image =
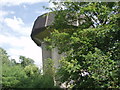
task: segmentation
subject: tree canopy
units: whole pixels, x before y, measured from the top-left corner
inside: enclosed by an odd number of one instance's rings
[[[54,5],[56,5],[56,7],[51,9],[55,14],[56,15],[55,20],[52,27],[53,28],[53,32],[51,32],[51,36],[46,38],[45,37],[45,41],[49,43],[48,48],[53,49],[51,48],[57,47],[59,51],[59,53],[64,53],[64,57],[60,60],[61,64],[61,66],[58,71],[59,76],[59,80],[63,83],[63,82],[67,81],[70,86],[70,88],[119,88],[120,84],[119,79],[120,79],[119,75],[120,71],[119,68],[120,62],[119,64],[120,56],[120,28],[119,24],[120,20],[119,7],[120,2],[58,2],[60,3],[54,2]],[[78,24],[74,25],[75,22],[79,23]],[[71,84],[70,85],[72,79],[73,83]]]
[[[17,63],[16,60],[7,58],[9,57],[5,50],[1,48],[0,49],[0,61],[2,61],[2,68],[0,68],[0,71],[2,71],[2,78],[0,75],[0,84],[2,84],[2,89],[7,89],[11,88],[9,89],[16,88],[34,88],[32,89],[37,88],[54,88],[54,85],[53,78],[48,78],[51,77],[51,74],[49,77],[49,74],[47,73],[43,75],[41,72],[41,70],[33,63],[34,61],[32,59],[28,58],[24,57],[26,56],[22,56],[18,57],[20,58],[20,63]]]

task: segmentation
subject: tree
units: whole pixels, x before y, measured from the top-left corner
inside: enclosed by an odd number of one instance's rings
[[[34,60],[30,59],[31,58],[27,58],[24,56],[20,56],[19,58],[22,66],[24,67],[29,65],[34,64]]]
[[[53,26],[53,32],[52,32],[50,37],[45,38],[45,41],[49,43],[49,48],[53,47],[51,48],[57,47],[59,51],[59,53],[64,53],[65,57],[61,60],[61,66],[58,72],[60,76],[60,81],[63,82],[67,81],[68,83],[72,80],[74,81],[72,85],[69,87],[78,88],[85,88],[83,87],[90,88],[103,88],[101,87],[108,88],[117,88],[120,86],[120,82],[117,80],[120,78],[118,74],[119,68],[120,50],[120,28],[119,23],[120,19],[119,10],[119,2],[93,2],[89,3],[81,2],[61,2],[61,6],[60,8],[59,3],[53,3],[58,7],[51,10],[56,14],[55,21]],[[73,26],[73,22],[75,22],[76,21],[79,23],[78,26]]]
[[[2,61],[2,64],[6,64],[9,65],[10,63],[10,61],[8,57],[9,57],[7,54],[7,53],[4,49],[0,48],[0,61]]]
[[[52,75],[46,74],[48,75],[42,75],[38,67],[34,65],[33,60],[29,58],[27,58],[24,56],[20,56],[21,62],[22,63],[17,64],[15,60],[16,59],[11,59],[11,61],[8,57],[8,55],[4,49],[0,48],[0,61],[4,62],[2,64],[1,62],[2,68],[0,68],[0,74],[1,72],[0,80],[0,84],[2,84],[2,89],[7,89],[11,88],[9,89],[16,88],[54,88],[53,78],[52,80],[50,77]]]
[[[35,75],[39,75],[40,73],[39,69],[37,69],[39,68],[34,65],[29,65],[25,67],[24,70],[25,71],[27,76],[30,77],[34,76]]]
[[[24,81],[26,77],[27,77],[25,72],[24,72],[22,67],[20,66],[11,66],[3,65],[2,74],[2,88],[15,88],[19,86],[17,84],[21,82],[22,78]]]
[[[8,55],[4,49],[0,48],[0,61],[2,61],[1,66],[2,64],[2,68],[0,68],[2,73],[1,76],[2,74],[2,80],[1,84],[2,82],[2,87],[5,88],[16,87],[16,84],[21,81],[19,80],[25,77],[25,72],[23,72],[23,68],[22,68],[19,66],[15,65],[16,61],[15,63],[15,60],[11,59],[13,60],[10,60]]]

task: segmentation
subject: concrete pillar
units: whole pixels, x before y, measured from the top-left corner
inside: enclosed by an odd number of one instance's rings
[[[54,67],[57,68],[59,67],[59,61],[61,57],[60,53],[59,55],[58,53],[58,49],[57,48],[53,48],[52,51],[52,59],[54,63]]]
[[[59,59],[60,61],[61,57],[65,56],[62,54],[58,54],[58,49],[56,48],[51,49],[53,50],[47,50],[46,47],[47,44],[45,43],[41,43],[42,52],[42,56],[43,68],[43,73],[45,69],[45,67],[46,59],[51,58],[53,60],[54,66],[56,69],[60,66]]]
[[[45,43],[41,43],[42,53],[42,57],[43,69],[43,73],[45,69],[45,60],[48,58],[52,58],[51,54],[51,50],[47,50],[46,47],[47,44]]]
[[[64,53],[62,54],[58,54],[58,49],[57,48],[53,48],[51,53],[52,55],[51,54],[52,58],[52,59],[54,63],[54,67],[57,69],[60,65],[60,64],[59,60],[63,57],[65,57]]]

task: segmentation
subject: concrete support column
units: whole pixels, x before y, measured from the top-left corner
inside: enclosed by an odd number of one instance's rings
[[[60,54],[58,53],[58,49],[57,48],[53,48],[51,53],[52,55],[51,54],[52,58],[52,59],[54,63],[55,68],[58,68],[60,65],[59,60],[66,55],[62,54]]]
[[[57,48],[53,48],[52,51],[52,59],[54,63],[54,67],[57,68],[59,67],[59,61],[61,57],[60,53],[59,55],[58,53],[58,49]]]
[[[42,57],[43,69],[43,73],[45,69],[45,60],[48,58],[52,58],[51,54],[51,50],[47,50],[46,47],[47,44],[46,43],[42,43],[41,45],[42,51]]]

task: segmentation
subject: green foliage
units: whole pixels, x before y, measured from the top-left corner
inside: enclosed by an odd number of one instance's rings
[[[40,77],[34,79],[36,79],[34,83],[36,84],[34,84],[35,86],[33,87],[42,88],[54,88],[54,85],[53,78],[52,78],[48,75],[43,75]]]
[[[113,88],[118,87],[118,81],[117,74],[118,66],[117,66],[115,61],[110,59],[110,56],[106,55],[100,50],[96,48],[95,47],[95,51],[94,53],[90,52],[86,55],[83,55],[83,56],[85,59],[85,61],[83,62],[85,66],[84,67],[90,74],[90,76],[88,76],[96,81],[96,85],[99,87],[106,87]]]
[[[10,59],[9,61],[8,56],[5,50],[1,48],[0,49],[0,61],[2,61],[2,64],[5,64],[9,65],[10,63]]]
[[[11,66],[3,65],[2,68],[3,68],[2,71],[2,82],[3,88],[10,88],[17,87],[16,84],[20,82],[20,80],[25,78],[26,76],[25,72],[22,70],[24,69],[19,66]]]
[[[32,59],[24,57],[25,56],[20,56],[21,63],[15,63],[17,62],[13,59],[9,60],[8,56],[5,50],[1,48],[0,49],[0,61],[2,61],[2,68],[0,68],[0,69],[2,72],[2,82],[1,81],[0,83],[2,83],[2,88],[2,89],[13,88],[54,88],[53,76],[52,78],[51,76],[52,72],[51,74],[50,69],[49,72],[46,72],[46,74],[42,75],[39,69],[37,69],[39,68],[35,66]],[[50,72],[50,76],[49,74]],[[49,68],[49,65],[48,66]]]
[[[45,60],[44,69],[44,74],[47,75],[51,76],[52,78],[54,76],[55,68],[54,69],[54,64],[52,59],[49,58]]]
[[[32,65],[34,62],[32,59],[24,57],[25,56],[20,56],[19,58],[22,66],[24,67],[28,65]]]
[[[50,83],[52,85],[54,85],[55,69],[54,64],[54,63],[52,59],[49,58],[45,60],[43,72],[44,73],[44,77],[46,77],[45,81],[46,80],[48,80],[48,85]],[[49,85],[49,86],[50,86],[50,85]]]
[[[70,82],[72,79],[74,82],[72,86],[74,88],[120,88],[120,83],[119,81],[120,77],[118,73],[119,73],[120,48],[120,28],[119,23],[120,19],[119,10],[119,3],[117,2],[93,2],[89,3],[79,2],[81,3],[75,2],[61,2],[61,6],[62,6],[66,9],[59,7],[52,9],[55,13],[56,14],[55,21],[53,27],[54,31],[51,33],[51,37],[45,39],[45,41],[49,43],[49,44],[48,48],[52,48],[57,47],[59,51],[59,53],[64,53],[65,57],[61,59],[61,66],[58,71],[59,75],[59,80],[62,82],[66,82],[64,81]],[[78,20],[79,25],[74,27],[71,23],[75,21]],[[59,3],[55,3],[56,6]]]
[[[31,77],[35,75],[33,74],[37,75],[41,73],[39,71],[38,68],[34,65],[29,65],[30,66],[26,66],[24,69],[25,72],[28,77]]]

